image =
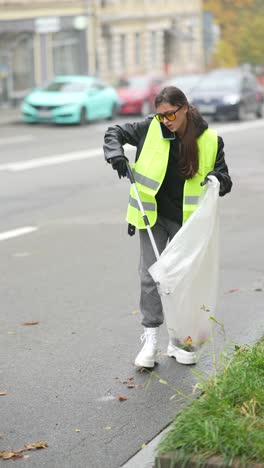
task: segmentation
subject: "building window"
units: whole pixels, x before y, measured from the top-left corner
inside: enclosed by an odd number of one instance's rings
[[[140,33],[135,33],[135,39],[134,43],[135,47],[135,65],[139,66],[141,63],[141,37]]]
[[[155,31],[151,31],[151,42],[150,46],[151,54],[151,63],[152,65],[156,65],[158,60],[158,41],[157,32]]]
[[[81,73],[80,43],[80,31],[68,30],[70,31],[62,31],[53,34],[53,39],[52,43],[53,47],[53,67],[55,75],[62,74],[77,74]]]
[[[112,3],[113,3],[113,0],[99,0],[99,5],[103,8]]]
[[[108,71],[112,71],[113,69],[113,39],[111,35],[109,35],[106,41],[107,60],[107,65]]]
[[[20,91],[31,88],[34,83],[34,67],[33,44],[33,35],[29,34],[23,35],[21,33],[21,37],[18,37],[17,41],[16,46],[13,50],[13,83],[14,91]]]
[[[0,101],[6,101],[11,99],[15,102],[23,97],[27,91],[33,87],[35,83],[34,78],[34,64],[33,41],[33,37],[32,33],[23,32],[21,33],[11,33],[1,34],[0,53]]]
[[[127,38],[125,34],[121,34],[120,37],[120,68],[124,71],[126,70],[127,58],[126,53],[127,55]]]

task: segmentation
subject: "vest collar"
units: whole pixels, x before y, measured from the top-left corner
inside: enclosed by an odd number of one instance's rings
[[[175,140],[176,139],[176,135],[175,132],[170,132],[170,131],[164,124],[160,122],[159,124],[160,126],[161,134],[163,139],[171,140]]]

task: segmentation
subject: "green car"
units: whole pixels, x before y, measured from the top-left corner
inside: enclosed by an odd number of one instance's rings
[[[58,76],[44,88],[37,88],[27,95],[23,101],[21,107],[24,121],[29,123],[52,122],[58,124],[84,124],[88,121],[92,121],[96,119],[111,119],[115,117],[119,110],[120,102],[117,93],[113,87],[105,84],[96,77],[88,76]]]

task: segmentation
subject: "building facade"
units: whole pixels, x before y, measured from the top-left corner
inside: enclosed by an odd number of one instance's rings
[[[202,25],[202,0],[189,0],[185,2],[178,0],[152,0],[103,0],[97,3],[96,25],[97,33],[97,50],[100,75],[109,81],[113,81],[120,76],[142,73],[165,73],[169,75],[202,71],[204,67]]]
[[[204,65],[202,39],[202,21],[201,0],[189,0],[185,2],[178,0],[167,0],[165,6],[163,0],[55,0],[33,0],[0,0],[0,101],[17,101],[33,87],[44,83],[59,74],[96,74],[106,81],[114,84],[120,76],[145,73],[163,73],[172,74],[201,71]]]
[[[53,2],[49,0],[35,0],[31,2],[27,0],[0,0],[0,93],[2,101],[13,101],[20,100],[32,87],[43,84],[57,74],[86,74],[88,68],[87,37],[86,32],[87,24],[85,7],[82,2],[65,0],[57,0]]]

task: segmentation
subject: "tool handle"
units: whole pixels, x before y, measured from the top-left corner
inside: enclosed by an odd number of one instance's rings
[[[126,161],[127,169],[127,176],[129,179],[131,183],[131,184],[135,183],[135,180],[133,172],[130,166],[128,161]]]
[[[130,166],[128,161],[126,161],[127,169],[127,177],[128,177],[130,181],[137,201],[142,217],[148,233],[152,247],[154,251],[156,259],[158,260],[160,256],[154,237],[150,226],[148,218],[144,210],[144,209],[139,193],[137,189],[135,178],[132,170]]]

